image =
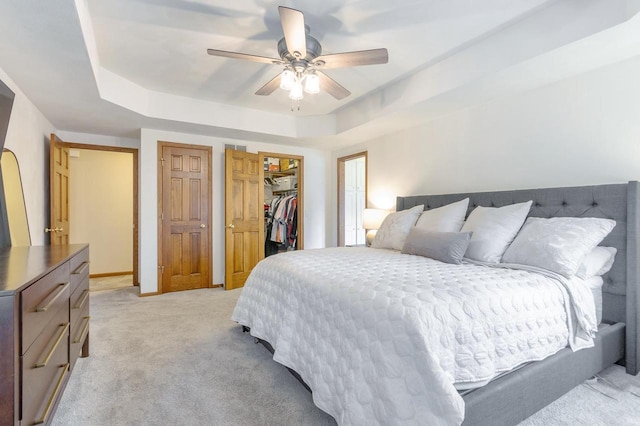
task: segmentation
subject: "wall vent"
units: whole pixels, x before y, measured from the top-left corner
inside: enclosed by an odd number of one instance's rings
[[[229,149],[246,152],[246,148],[248,148],[244,145],[239,145],[225,144],[225,149]]]

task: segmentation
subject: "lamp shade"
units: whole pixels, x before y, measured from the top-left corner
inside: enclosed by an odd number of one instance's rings
[[[386,210],[379,209],[365,208],[363,211],[363,228],[369,230],[378,230],[383,221],[390,212]]]
[[[310,94],[315,94],[319,93],[319,78],[316,74],[312,73],[308,74],[305,78],[305,89],[304,87],[305,92],[309,93]]]
[[[292,87],[295,81],[295,77],[293,72],[288,69],[286,69],[282,72],[281,77],[280,84],[280,88],[286,90],[291,90]]]

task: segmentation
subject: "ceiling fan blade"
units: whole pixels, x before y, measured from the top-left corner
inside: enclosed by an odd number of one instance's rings
[[[265,57],[234,52],[222,51],[224,50],[207,49],[207,53],[210,55],[235,59],[239,59],[262,63],[269,64],[282,64],[282,60],[278,59]]]
[[[306,33],[305,29],[304,16],[301,11],[281,6],[278,7],[284,35],[288,50],[295,58],[303,58],[307,56],[306,41]]]
[[[382,48],[378,49],[366,50],[324,55],[320,56],[312,62],[323,69],[328,69],[377,64],[383,64],[388,63],[388,52],[386,48]],[[320,66],[319,61],[325,62]]]
[[[280,74],[278,74],[271,80],[255,92],[256,95],[265,96],[267,96],[274,92],[280,85]]]
[[[343,99],[347,97],[351,94],[348,90],[331,78],[325,74],[319,71],[316,71],[317,76],[318,75],[320,83],[320,88],[328,93],[335,98],[339,100]]]

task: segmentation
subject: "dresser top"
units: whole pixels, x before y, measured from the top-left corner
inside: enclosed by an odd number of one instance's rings
[[[72,244],[70,245],[42,246],[12,247],[4,248],[0,249],[0,296],[4,296],[11,295],[34,282],[48,273],[88,246],[87,244]]]

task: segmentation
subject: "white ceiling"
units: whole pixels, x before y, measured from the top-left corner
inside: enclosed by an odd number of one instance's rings
[[[254,92],[280,72],[283,67],[208,56],[205,49],[210,48],[278,58],[276,43],[283,35],[277,8],[279,4],[302,10],[313,36],[320,40],[324,54],[387,47],[390,57],[389,64],[330,70],[328,74],[353,93],[349,98],[339,101],[324,92],[316,96],[306,95],[299,115],[315,115],[331,113],[339,107],[378,88],[530,11],[547,0],[429,0],[370,1],[312,0],[275,2],[260,0],[243,0],[232,2],[220,0],[183,1],[177,0],[89,0],[89,6],[100,62],[103,67],[147,89],[166,93],[267,111],[290,113],[290,103],[286,92],[278,90],[269,97],[255,96]]]
[[[223,1],[219,0],[58,0],[54,2],[26,0],[0,2],[0,67],[59,130],[120,136],[136,136],[141,128],[152,128],[232,138],[334,147],[413,125],[449,112],[596,68],[640,53],[637,16],[640,0],[367,0],[282,1],[252,0]],[[286,92],[278,90],[267,98],[252,94],[281,70],[276,66],[209,56],[207,47],[277,58],[276,44],[282,33],[277,10],[278,4],[302,10],[312,35],[322,43],[324,54],[385,47],[389,50],[389,64],[325,71],[353,93],[340,102],[325,93],[306,95],[300,112],[292,112]]]

